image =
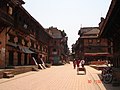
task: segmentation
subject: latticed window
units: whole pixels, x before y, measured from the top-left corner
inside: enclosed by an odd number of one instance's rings
[[[9,35],[9,40],[7,41],[11,42],[14,42],[14,36],[13,35]]]
[[[18,43],[21,44],[22,44],[22,37],[20,35],[18,38]]]
[[[25,46],[27,46],[28,41],[25,40]]]
[[[58,50],[54,49],[53,48],[53,52],[56,52]]]

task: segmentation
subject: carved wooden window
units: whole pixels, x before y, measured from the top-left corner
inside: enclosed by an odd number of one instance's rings
[[[28,42],[29,41],[24,40],[25,42],[25,46],[27,46]]]
[[[17,43],[18,41],[18,37],[14,37],[14,42]]]
[[[36,49],[38,49],[38,44],[36,44]]]
[[[58,51],[54,48],[53,51],[54,52]]]
[[[34,41],[31,41],[31,47],[34,48]]]
[[[40,45],[40,51],[42,51],[42,45]]]
[[[21,44],[22,44],[22,37],[19,36],[18,39],[18,43]]]
[[[11,42],[14,42],[14,36],[13,35],[9,35],[10,39],[7,41]]]

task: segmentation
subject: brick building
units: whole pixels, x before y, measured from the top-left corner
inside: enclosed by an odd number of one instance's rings
[[[68,39],[65,32],[64,33],[64,29],[63,31],[59,30],[55,27],[51,27],[47,29],[46,28],[46,32],[53,38],[50,42],[49,45],[49,57],[50,55],[49,60],[54,64],[64,64],[62,63],[67,62],[68,59],[67,58],[69,53],[68,50],[69,52],[67,42]]]
[[[1,0],[0,3],[0,68],[4,68],[10,66],[20,66],[34,64],[32,57],[36,58],[36,60],[38,60],[38,56],[42,56],[43,60],[46,62],[48,59],[48,48],[49,42],[51,38],[45,31],[45,30],[41,25],[41,24],[34,19],[22,6],[23,3],[24,5],[24,1],[20,0],[9,0],[11,1],[5,0]]]
[[[99,59],[101,60],[108,59],[108,56],[109,58],[112,54],[112,48],[111,50],[112,46],[112,43],[108,40],[103,38],[99,38],[98,35],[100,31],[98,27],[84,27],[80,29],[78,33],[80,36],[73,47],[74,51],[75,51],[75,55],[77,55],[74,57],[84,58],[88,61],[87,62],[95,60],[99,60]]]
[[[113,63],[112,61],[113,65],[114,69],[115,68],[114,72],[115,70],[115,75],[117,79],[119,78],[120,80],[120,16],[119,18],[120,14],[120,0],[112,0],[108,11],[105,20],[103,17],[102,20],[99,26],[100,30],[101,30],[99,36],[100,34],[100,37],[109,39],[110,40],[113,42]]]

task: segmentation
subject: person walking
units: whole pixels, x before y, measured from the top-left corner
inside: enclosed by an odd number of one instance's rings
[[[81,66],[84,68],[85,60],[83,58],[80,62]]]
[[[80,59],[76,59],[77,68],[81,67],[80,66]]]
[[[77,75],[79,73],[80,63],[80,59],[78,58],[76,59],[77,69]]]
[[[76,67],[76,60],[74,58],[73,63],[74,70]]]

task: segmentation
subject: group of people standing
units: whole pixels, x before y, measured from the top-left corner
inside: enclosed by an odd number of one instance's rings
[[[81,67],[84,68],[85,60],[84,59],[80,60],[81,59],[74,59],[73,62],[73,66],[75,70],[77,66],[77,68]]]

